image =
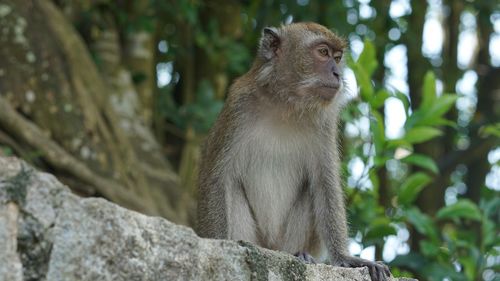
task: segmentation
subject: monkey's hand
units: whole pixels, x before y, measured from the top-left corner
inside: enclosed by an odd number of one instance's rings
[[[307,264],[316,264],[314,257],[312,257],[309,253],[300,251],[302,252],[297,252],[295,255],[299,260]]]
[[[354,268],[359,267],[368,267],[369,271],[372,281],[384,281],[388,280],[391,275],[389,268],[384,264],[380,261],[374,262],[359,258],[355,257],[347,256],[343,256],[343,257],[336,259],[336,261],[333,265],[344,267],[350,267]]]

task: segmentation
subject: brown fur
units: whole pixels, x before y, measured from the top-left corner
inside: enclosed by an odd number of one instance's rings
[[[332,59],[335,54],[341,54],[346,46],[345,41],[324,27],[314,23],[299,23],[283,26],[278,29],[270,28],[264,30],[257,56],[251,69],[231,86],[225,106],[210,133],[203,148],[199,179],[199,219],[198,232],[202,237],[244,240],[272,249],[286,251],[292,253],[307,252],[319,259],[324,252],[332,264],[351,267],[368,266],[373,280],[384,280],[389,271],[386,266],[349,256],[347,248],[347,227],[343,195],[339,176],[340,162],[337,144],[337,120],[346,98],[342,92],[341,65]],[[322,56],[319,50],[328,45],[329,56]]]

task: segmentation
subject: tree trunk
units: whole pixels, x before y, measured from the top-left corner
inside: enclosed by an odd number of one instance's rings
[[[187,206],[176,204],[183,195],[178,185],[178,179],[162,156],[159,146],[143,119],[142,106],[129,71],[121,64],[121,51],[116,30],[104,30],[94,44],[95,50],[100,51],[102,60],[101,74],[92,60],[85,44],[61,12],[48,0],[17,1],[13,0],[1,0],[2,12],[0,23],[3,29],[0,39],[0,129],[17,142],[20,150],[36,153],[40,163],[75,190],[86,195],[101,195],[124,206],[149,214],[160,215],[181,223],[187,223]]]
[[[474,157],[467,158],[463,157],[462,160],[469,160],[465,163],[467,166],[467,173],[465,181],[467,187],[466,196],[477,203],[480,201],[481,194],[481,190],[485,183],[486,176],[492,167],[488,161],[488,155],[491,150],[500,145],[500,140],[492,136],[486,138],[480,135],[480,130],[483,125],[496,123],[500,118],[499,101],[498,94],[500,91],[500,68],[492,66],[490,62],[489,48],[490,36],[494,32],[493,27],[489,19],[492,12],[484,7],[480,7],[477,19],[478,23],[478,34],[479,50],[475,67],[478,75],[477,90],[477,105],[475,114],[469,126],[470,128],[468,135],[470,139],[471,147],[475,149]]]

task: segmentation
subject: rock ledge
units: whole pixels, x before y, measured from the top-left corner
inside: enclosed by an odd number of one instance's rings
[[[41,280],[201,280],[333,280],[371,281],[366,268],[354,269],[339,268],[326,265],[305,265],[289,255],[256,247],[248,243],[200,238],[189,228],[177,225],[159,217],[149,217],[120,207],[105,200],[96,198],[80,198],[74,195],[53,176],[35,170],[16,158],[0,157],[0,281]],[[392,280],[407,281],[414,279],[400,278]]]

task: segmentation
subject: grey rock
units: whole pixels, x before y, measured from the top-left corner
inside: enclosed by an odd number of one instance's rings
[[[204,239],[198,237],[191,228],[174,224],[162,218],[146,216],[123,208],[100,198],[80,198],[74,195],[53,176],[35,170],[16,158],[0,157],[0,281],[37,280],[191,280],[343,280],[370,281],[367,268],[354,269],[333,267],[328,265],[305,265],[289,254],[259,248],[247,242]],[[411,279],[392,279],[402,281]]]

